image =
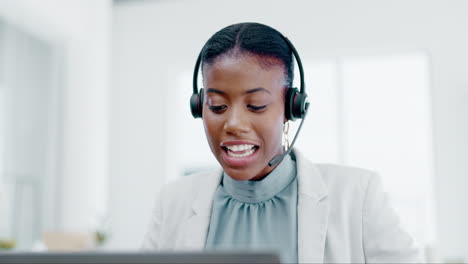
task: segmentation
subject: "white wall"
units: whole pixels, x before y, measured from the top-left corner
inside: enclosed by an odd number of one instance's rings
[[[59,228],[78,230],[87,230],[95,228],[95,215],[106,210],[107,202],[108,154],[108,129],[109,57],[111,10],[112,6],[110,0],[71,0],[67,1],[57,0],[1,0],[0,5],[0,15],[7,21],[23,28],[28,32],[64,50],[64,60],[63,71],[64,75],[63,100],[63,155],[60,188],[60,197]]]
[[[468,103],[468,78],[466,63],[468,59],[468,15],[468,3],[464,1],[336,1],[237,1],[233,2],[205,1],[125,1],[115,7],[114,14],[113,86],[112,109],[114,117],[111,123],[111,130],[116,132],[111,138],[113,149],[111,159],[112,179],[110,205],[112,214],[122,217],[113,227],[116,237],[115,246],[133,247],[145,230],[155,191],[165,179],[167,168],[162,150],[169,146],[172,142],[165,142],[165,112],[170,111],[189,111],[188,102],[191,91],[191,84],[187,83],[187,106],[184,110],[171,108],[170,90],[176,76],[167,74],[192,68],[198,53],[205,41],[216,31],[225,26],[236,22],[257,21],[271,25],[286,34],[295,44],[301,55],[303,61],[323,57],[381,54],[422,50],[428,53],[432,60],[432,98],[435,150],[438,247],[438,253],[443,258],[468,260],[468,230],[464,225],[468,220],[468,213],[465,205],[468,201],[468,194],[462,190],[468,185],[468,164],[466,160],[468,153]],[[128,192],[132,194],[123,199],[117,195]],[[127,241],[116,241],[124,236],[129,235]],[[309,88],[309,94],[313,96],[313,83]],[[122,231],[128,227],[132,227],[132,231]]]

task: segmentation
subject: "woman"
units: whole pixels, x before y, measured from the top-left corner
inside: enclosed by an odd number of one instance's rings
[[[400,227],[398,219],[385,198],[378,177],[371,172],[362,169],[333,165],[320,165],[311,163],[295,150],[271,167],[268,163],[286,150],[282,145],[282,139],[288,119],[288,106],[285,101],[293,80],[293,70],[292,47],[278,31],[259,23],[242,23],[229,26],[214,34],[204,46],[201,55],[204,87],[199,105],[208,142],[212,152],[222,167],[222,171],[202,172],[168,185],[160,192],[149,231],[144,242],[144,249],[172,250],[229,249],[274,249],[280,254],[284,262],[419,262],[419,253],[412,240]]]

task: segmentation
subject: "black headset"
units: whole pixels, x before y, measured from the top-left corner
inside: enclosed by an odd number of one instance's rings
[[[300,90],[291,86],[287,90],[285,101],[285,117],[289,120],[294,121],[297,119],[302,119],[300,124],[289,149],[283,153],[275,156],[274,158],[269,161],[268,165],[271,167],[278,163],[287,155],[291,152],[301,129],[309,106],[308,96],[305,91],[305,86],[303,68],[299,55],[292,43],[287,38],[277,31],[287,44],[292,51],[297,62],[300,74]],[[193,93],[190,99],[191,112],[194,118],[201,118],[203,110],[203,87],[198,91],[198,76],[203,49],[202,50],[197,59],[194,70],[193,81]]]
[[[299,119],[303,119],[307,111],[309,104],[307,95],[305,89],[304,75],[301,60],[298,53],[292,43],[284,36],[278,32],[287,44],[292,51],[297,62],[300,74],[300,90],[293,87],[288,87],[285,99],[285,115],[288,120],[294,121],[299,118]],[[194,70],[193,79],[193,93],[190,99],[191,112],[194,118],[201,118],[203,110],[203,88],[198,89],[198,79],[199,69],[201,64],[201,60],[203,48],[197,59]]]

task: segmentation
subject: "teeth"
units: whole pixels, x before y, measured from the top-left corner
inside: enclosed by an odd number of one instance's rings
[[[229,156],[233,157],[238,158],[246,157],[252,155],[255,151],[255,145],[247,144],[243,144],[241,145],[233,145],[225,146],[228,150],[227,152]],[[235,152],[244,152],[242,153],[233,153]]]
[[[253,149],[254,145],[246,144],[242,145],[235,145],[227,146],[225,147],[232,151],[244,151]]]
[[[232,157],[239,158],[246,157],[252,155],[254,153],[254,149],[252,148],[251,150],[245,153],[241,154],[236,154],[230,151],[228,151],[228,155]]]

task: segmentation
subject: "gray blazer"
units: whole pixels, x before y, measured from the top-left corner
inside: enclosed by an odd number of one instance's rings
[[[300,153],[294,151],[296,157],[298,184],[298,259],[300,263],[344,262],[351,263],[368,263],[423,262],[422,256],[412,239],[402,228],[396,214],[389,203],[378,176],[373,172],[361,169],[336,165],[314,164],[305,159]],[[204,250],[215,191],[221,180],[221,170],[199,173],[166,185],[159,194],[147,234],[143,243],[143,250]]]

